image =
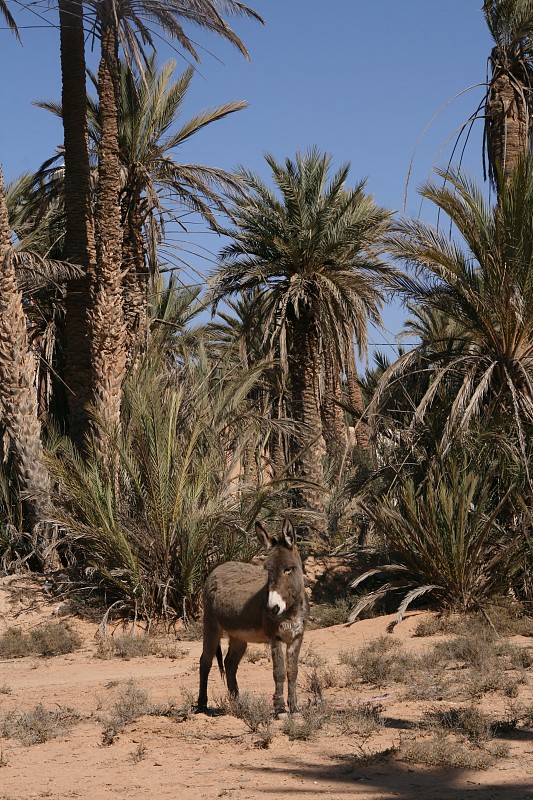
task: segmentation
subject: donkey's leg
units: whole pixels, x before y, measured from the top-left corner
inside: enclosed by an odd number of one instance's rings
[[[200,684],[197,705],[199,709],[206,709],[208,698],[207,692],[208,678],[214,656],[219,646],[222,633],[222,629],[216,621],[204,618],[203,645],[203,649],[200,661]]]
[[[236,677],[238,666],[247,648],[247,642],[230,637],[228,651],[225,658],[224,664],[227,680],[227,684],[229,693],[234,696],[238,696],[239,692]]]
[[[298,666],[299,654],[303,638],[302,636],[297,636],[291,643],[287,645],[287,668],[288,690],[288,704],[290,713],[294,713],[298,712],[296,689],[298,670]]]
[[[274,707],[276,714],[283,713],[286,711],[284,697],[285,667],[285,661],[283,651],[283,644],[281,640],[272,639],[271,644],[271,648],[273,667],[273,673],[275,685],[274,702]]]

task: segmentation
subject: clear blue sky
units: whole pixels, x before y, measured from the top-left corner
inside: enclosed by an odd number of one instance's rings
[[[421,207],[415,188],[428,178],[434,162],[443,166],[450,156],[450,144],[440,153],[448,138],[475,111],[484,91],[480,86],[445,106],[454,95],[486,80],[486,62],[492,46],[480,9],[482,0],[332,0],[247,0],[265,18],[266,26],[236,18],[231,23],[250,51],[251,63],[221,40],[191,31],[192,37],[206,49],[189,93],[185,115],[232,100],[246,100],[250,107],[211,127],[189,141],[177,158],[187,163],[202,163],[230,169],[241,163],[268,178],[263,152],[269,151],[279,160],[315,145],[333,155],[334,166],[349,160],[353,182],[365,176],[377,202],[401,214],[408,166],[420,135],[441,107],[446,106],[424,135],[415,155],[405,213],[431,219],[431,208]],[[48,113],[31,105],[35,99],[60,99],[59,40],[55,14],[44,1],[38,8],[43,20],[22,11],[16,2],[7,2],[20,25],[50,26],[22,29],[23,48],[7,30],[0,31],[1,100],[4,113],[0,133],[0,159],[7,182],[24,171],[36,170],[62,140],[61,124]],[[464,168],[482,180],[481,142],[483,121],[476,122],[463,159]],[[371,342],[391,341],[402,325],[403,311],[395,302],[383,310],[387,333],[370,332]],[[212,234],[198,232],[183,246],[198,253],[200,244],[215,255],[222,242]],[[160,48],[160,62],[174,56],[185,69],[186,61],[166,47]],[[192,254],[191,264],[205,271],[209,264]]]

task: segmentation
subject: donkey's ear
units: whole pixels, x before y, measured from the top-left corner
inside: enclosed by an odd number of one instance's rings
[[[283,541],[286,546],[291,549],[293,548],[296,542],[296,536],[293,524],[289,519],[285,518],[283,523],[282,530]]]
[[[255,524],[255,531],[258,538],[261,543],[267,550],[271,548],[273,544],[273,537],[266,530],[261,523],[257,522]]]

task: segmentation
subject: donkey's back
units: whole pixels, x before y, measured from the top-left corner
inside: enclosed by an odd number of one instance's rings
[[[204,589],[204,619],[203,650],[200,662],[200,688],[197,706],[201,709],[207,707],[207,688],[209,672],[215,653],[222,672],[221,638],[224,630],[229,636],[229,645],[224,664],[229,693],[238,695],[236,671],[249,643],[269,642],[271,646],[275,684],[274,705],[278,713],[285,710],[284,695],[285,673],[288,678],[288,703],[290,712],[296,711],[296,682],[298,667],[298,658],[306,623],[309,615],[309,605],[305,591],[302,564],[296,547],[293,527],[287,519],[279,537],[269,535],[260,524],[256,524],[256,534],[269,550],[263,566],[234,562],[228,562],[217,567],[207,578]],[[286,668],[282,647],[284,643],[287,647],[287,664]]]
[[[232,638],[247,642],[268,642],[269,638],[264,631],[264,615],[267,605],[268,593],[267,574],[263,567],[239,562],[227,562],[214,569],[205,582],[204,591],[204,641],[224,631]]]

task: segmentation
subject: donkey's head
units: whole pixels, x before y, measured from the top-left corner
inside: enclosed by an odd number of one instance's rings
[[[267,610],[272,616],[276,617],[288,612],[300,601],[305,590],[301,559],[297,550],[295,533],[291,522],[285,518],[280,536],[272,535],[258,522],[255,527],[256,534],[267,550],[267,556],[264,563],[264,567],[268,574],[268,591]]]

